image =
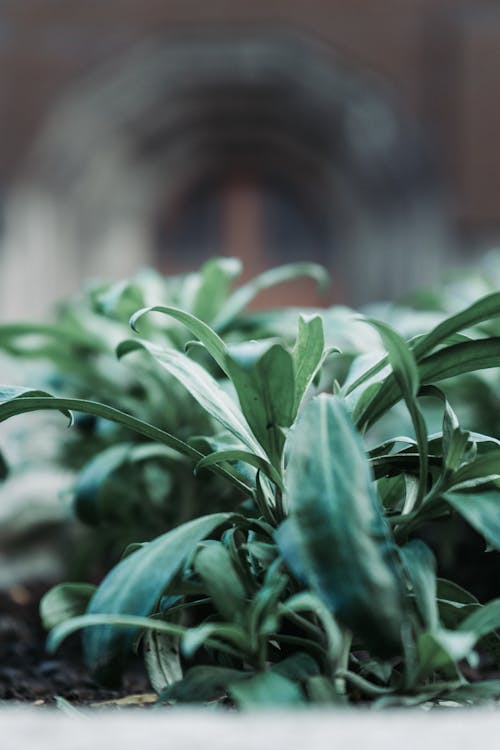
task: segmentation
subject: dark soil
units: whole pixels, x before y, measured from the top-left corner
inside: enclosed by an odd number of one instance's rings
[[[141,665],[133,666],[125,676],[121,690],[104,689],[94,682],[84,665],[78,636],[73,636],[61,646],[55,655],[48,654],[45,649],[46,633],[42,628],[38,613],[38,605],[40,598],[49,587],[38,584],[33,586],[16,586],[8,591],[0,591],[0,701],[20,702],[37,706],[53,705],[61,698],[74,705],[89,706],[109,701],[117,702],[129,695],[144,696],[147,704],[147,694],[151,694],[151,688]],[[144,701],[140,697],[130,701],[130,705],[145,705]]]

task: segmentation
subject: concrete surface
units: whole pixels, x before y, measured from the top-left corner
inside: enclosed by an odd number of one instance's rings
[[[497,748],[500,731],[500,711],[446,709],[429,713],[420,710],[395,712],[391,711],[377,713],[360,711],[330,712],[227,714],[178,709],[166,711],[109,712],[91,716],[87,714],[71,716],[46,709],[2,708],[0,712],[0,745],[3,750],[94,750],[116,748],[128,750],[146,747],[150,750],[195,750],[202,748],[222,750],[278,749],[295,750],[360,750],[367,747],[371,750],[447,750],[463,750],[478,747],[483,743]]]

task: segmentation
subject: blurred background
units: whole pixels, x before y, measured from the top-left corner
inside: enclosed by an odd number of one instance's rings
[[[435,281],[449,266],[475,262],[500,234],[500,6],[497,0],[259,0],[247,3],[213,0],[209,3],[165,0],[0,0],[0,313],[4,320],[44,315],[54,301],[75,291],[88,277],[122,278],[146,263],[169,273],[192,269],[213,254],[236,255],[244,260],[247,275],[290,260],[318,260],[330,269],[334,278],[329,301],[355,304],[397,298],[410,289]],[[316,304],[313,288],[306,282],[274,293],[267,303]]]

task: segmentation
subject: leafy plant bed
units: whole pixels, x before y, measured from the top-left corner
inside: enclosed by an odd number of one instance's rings
[[[494,292],[407,339],[384,321],[353,314],[341,322],[336,311],[295,312],[291,333],[278,311],[263,335],[245,338],[245,321],[227,328],[249,294],[248,286],[229,294],[226,265],[214,261],[196,313],[161,301],[133,312],[129,337],[117,343],[116,355],[140,373],[140,390],[132,386],[136,398],[117,405],[116,388],[109,389],[112,402],[14,386],[1,389],[0,420],[36,410],[60,411],[73,422],[75,413],[88,415],[95,424],[116,424],[120,431],[85,465],[75,487],[75,506],[80,517],[94,528],[97,542],[105,529],[116,544],[127,520],[121,556],[97,586],[72,582],[56,586],[42,598],[41,613],[52,653],[75,631],[82,630],[85,662],[91,674],[104,685],[117,685],[132,652],[141,653],[159,704],[208,703],[226,707],[325,705],[415,706],[466,705],[497,701],[500,693],[500,598],[480,602],[477,596],[496,597],[495,588],[462,588],[468,577],[458,575],[461,535],[469,530],[491,550],[500,550],[500,440],[460,422],[448,395],[448,383],[463,375],[500,366],[500,340],[488,327],[500,314],[500,293]],[[175,458],[196,477],[186,512],[182,485],[163,484],[163,496],[155,483]],[[188,396],[186,414],[194,414],[175,434],[164,420],[181,387]],[[344,346],[352,329],[369,330],[377,343],[363,353]],[[221,284],[224,291],[222,313],[209,303]],[[429,430],[429,403],[440,418],[438,430]],[[151,460],[157,463],[153,485],[143,472]],[[491,570],[499,570],[490,551]]]

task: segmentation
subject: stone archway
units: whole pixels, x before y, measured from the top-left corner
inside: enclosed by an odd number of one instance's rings
[[[321,258],[340,279],[348,300],[355,303],[398,294],[433,277],[446,252],[447,236],[433,170],[414,129],[398,115],[375,84],[345,69],[323,45],[295,34],[254,32],[237,35],[220,31],[152,40],[96,72],[70,92],[50,120],[27,163],[25,174],[8,201],[6,238],[1,265],[2,296],[8,315],[31,317],[47,307],[48,303],[78,287],[87,275],[122,277],[144,263],[158,263],[157,218],[184,199],[184,211],[189,221],[190,194],[202,182],[217,189],[242,175],[254,185],[273,184],[281,199],[289,193],[311,226],[321,226]],[[272,264],[287,261],[287,247],[275,248]],[[317,255],[318,247],[304,247],[304,259]],[[175,267],[176,256],[167,257],[159,265]],[[214,248],[213,252],[234,252],[234,248]]]

